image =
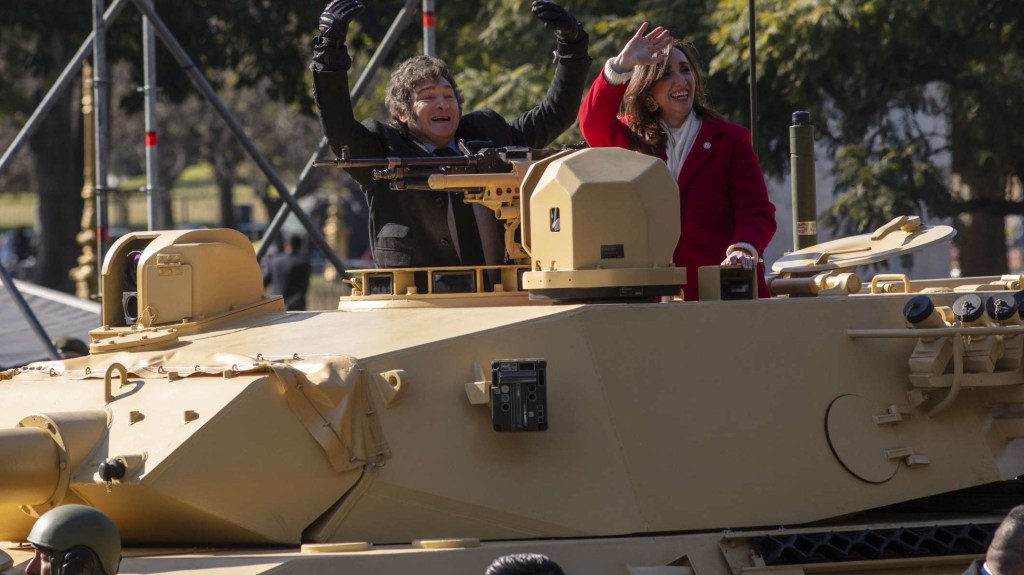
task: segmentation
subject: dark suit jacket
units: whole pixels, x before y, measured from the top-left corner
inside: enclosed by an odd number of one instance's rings
[[[447,192],[417,191],[391,191],[387,182],[372,180],[370,169],[352,169],[348,171],[361,185],[369,203],[372,256],[379,267],[413,267],[471,265],[483,265],[485,261],[461,261],[452,240],[447,221]],[[464,114],[455,135],[456,140],[488,140],[499,146],[545,147],[574,123],[585,85],[590,60],[585,40],[573,45],[558,45],[554,79],[545,97],[537,106],[510,122],[492,110],[482,110]],[[360,123],[355,120],[350,99],[347,73],[350,65],[347,54],[324,58],[315,51],[313,69],[314,98],[319,108],[322,128],[335,154],[340,155],[342,146],[348,146],[351,158],[377,158],[391,156],[416,157],[430,155],[410,138],[391,126],[372,119]],[[478,246],[461,246],[463,253],[483,253]],[[503,238],[497,236],[498,245],[503,245]],[[453,197],[451,201],[461,201],[461,197]],[[332,64],[324,67],[322,60]],[[346,50],[342,47],[326,50]]]
[[[964,572],[963,575],[983,575],[982,565],[985,561],[984,557],[983,559],[974,560]]]
[[[270,257],[264,275],[264,284],[271,284],[271,291],[273,295],[283,295],[287,311],[300,311],[306,309],[306,293],[308,289],[311,271],[310,263],[297,254],[289,252],[281,252]]]

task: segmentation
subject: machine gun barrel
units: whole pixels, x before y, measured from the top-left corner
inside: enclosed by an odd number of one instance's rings
[[[512,188],[517,188],[520,184],[520,175],[512,173],[488,173],[484,174],[440,174],[430,175],[427,179],[427,183],[431,190],[459,190],[481,188],[492,186]]]
[[[519,231],[521,216],[520,201],[521,187],[528,170],[535,162],[562,152],[554,149],[534,149],[516,146],[499,148],[478,146],[483,142],[460,142],[459,147],[465,155],[459,156],[398,157],[355,159],[350,157],[348,149],[343,147],[339,159],[313,163],[314,167],[370,168],[372,180],[386,181],[389,189],[397,191],[419,190],[463,193],[462,202],[478,204],[492,211],[504,228],[505,255],[508,261],[523,263],[529,258],[519,239]]]
[[[437,168],[449,166],[476,166],[480,161],[479,156],[475,155],[465,156],[437,157],[432,156],[426,157],[395,157],[352,159],[341,158],[333,160],[313,162],[313,167],[332,167],[345,169],[357,168],[395,169],[404,167],[421,168]]]
[[[516,161],[532,161],[546,157],[560,151],[555,149],[534,149],[516,146],[497,148],[490,147],[478,148],[467,147],[465,142],[459,142],[464,155],[453,156],[398,157],[392,156],[381,158],[351,158],[347,147],[343,147],[339,159],[313,162],[313,167],[356,168],[369,168],[374,169],[373,179],[401,179],[407,177],[425,177],[431,174],[428,170],[446,170],[454,168],[460,173],[467,173],[466,168],[471,168],[471,173],[501,173],[507,171],[509,165]],[[473,142],[469,144],[480,144],[480,142]]]

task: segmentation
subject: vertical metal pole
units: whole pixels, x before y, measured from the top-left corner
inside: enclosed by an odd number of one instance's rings
[[[756,66],[756,46],[755,37],[756,31],[755,0],[749,0],[749,49],[750,59],[749,63],[750,101],[750,124],[752,143],[755,154],[757,154],[758,148],[757,117],[757,107],[756,84],[757,79]]]
[[[436,57],[437,53],[436,48],[435,9],[435,0],[423,0],[423,26],[424,54],[430,56]]]
[[[790,131],[792,201],[794,215],[793,242],[794,250],[806,248],[817,244],[816,212],[816,182],[813,128],[809,112],[799,111],[793,113]]]
[[[103,18],[104,0],[93,0],[93,20],[94,36],[93,41],[94,77],[93,81],[96,147],[95,151],[96,159],[95,185],[97,214],[97,261],[101,269],[105,255],[104,244],[108,237],[107,189],[108,122],[108,98],[109,84],[107,70],[105,43],[106,24]],[[102,274],[98,274],[98,293],[102,294]]]
[[[145,104],[145,142],[147,183],[145,189],[147,196],[147,227],[149,231],[165,227],[165,221],[162,217],[161,211],[162,203],[158,164],[158,143],[156,109],[158,88],[156,84],[156,38],[150,21],[144,15],[142,25],[143,30],[144,84],[143,89]],[[152,0],[144,0],[152,7]]]

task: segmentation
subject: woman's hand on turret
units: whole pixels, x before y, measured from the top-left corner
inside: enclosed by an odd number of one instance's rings
[[[653,64],[668,58],[668,48],[673,40],[669,31],[660,25],[646,34],[649,24],[645,21],[635,34],[626,44],[616,58],[612,60],[610,64],[613,70],[618,73],[625,73],[631,71],[635,66]]]
[[[722,262],[720,266],[732,266],[739,265],[746,270],[752,270],[757,266],[758,260],[757,256],[742,248],[733,248]]]

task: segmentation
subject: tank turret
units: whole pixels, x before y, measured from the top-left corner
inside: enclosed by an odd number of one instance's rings
[[[529,208],[532,221],[529,244],[533,268],[523,275],[523,286],[534,297],[577,298],[679,295],[678,286],[686,281],[685,270],[675,268],[671,259],[680,234],[679,195],[674,180],[662,161],[654,157],[613,148],[583,150],[549,162],[529,194]]]

